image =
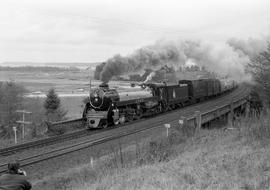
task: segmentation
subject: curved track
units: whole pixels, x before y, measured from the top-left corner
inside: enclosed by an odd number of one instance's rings
[[[144,119],[133,123],[129,123],[124,127],[113,128],[113,130],[103,130],[95,134],[91,134],[91,139],[68,146],[63,147],[59,148],[39,154],[21,159],[20,160],[22,166],[32,165],[39,162],[57,157],[66,154],[83,149],[115,139],[144,131],[158,127],[166,122],[169,122],[174,125],[178,125],[179,114],[183,115],[187,117],[194,115],[194,112],[198,110],[203,111],[209,110],[210,107],[218,106],[226,104],[232,100],[237,100],[242,98],[248,95],[248,89],[242,86],[233,92],[224,96],[217,98],[216,99],[198,104],[183,108],[180,110],[175,110],[165,114],[159,115],[153,118]],[[6,164],[2,164],[0,167],[0,173],[4,172],[6,168]],[[147,120],[147,122],[144,121]]]
[[[32,148],[42,147],[45,146],[59,143],[70,140],[87,136],[101,132],[108,130],[109,130],[128,125],[143,121],[147,119],[149,119],[149,116],[148,118],[144,118],[139,120],[129,122],[119,126],[115,127],[111,127],[106,129],[100,130],[91,130],[91,131],[83,129],[78,131],[65,134],[46,138],[41,139],[15,145],[8,147],[0,149],[0,156],[6,156],[18,153],[26,150]],[[77,125],[81,123],[83,119],[82,118],[80,119],[71,120],[53,123],[53,125],[61,126],[73,124],[73,125]],[[156,117],[157,117],[161,115],[171,113],[177,111],[179,111],[179,109],[175,110],[174,110],[155,116]],[[208,102],[216,99],[210,99],[206,101]],[[206,102],[202,102],[202,103],[196,105],[199,105]],[[221,97],[216,98],[220,98],[224,96],[223,94]],[[190,105],[193,106],[195,106],[194,105]],[[228,95],[230,94],[225,94]]]

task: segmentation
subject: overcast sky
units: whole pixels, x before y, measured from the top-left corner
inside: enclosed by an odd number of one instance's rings
[[[0,62],[7,61],[57,62],[92,62],[103,61],[117,53],[125,55],[142,46],[153,44],[156,40],[165,39],[175,40],[180,39],[200,39],[213,42],[218,44],[224,42],[229,38],[234,37],[246,39],[248,37],[259,38],[265,35],[269,34],[270,24],[270,0],[110,0],[67,0],[63,1],[57,0],[2,0],[0,3]]]

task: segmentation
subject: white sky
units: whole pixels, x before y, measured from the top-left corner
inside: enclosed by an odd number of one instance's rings
[[[259,38],[265,35],[269,34],[270,24],[270,0],[106,0],[62,0],[0,0],[0,62],[7,61],[59,62],[90,62],[103,61],[117,53],[124,55],[142,46],[152,44],[156,41],[162,39],[200,39],[213,42],[224,42],[229,38],[234,37],[246,39],[248,37]]]

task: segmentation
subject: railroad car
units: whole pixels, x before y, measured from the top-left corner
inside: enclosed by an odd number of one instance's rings
[[[83,117],[87,122],[87,128],[104,128],[108,126],[122,124],[126,122],[138,119],[145,116],[154,115],[188,105],[194,103],[219,95],[228,90],[234,87],[233,83],[222,83],[216,79],[200,79],[198,80],[180,80],[177,84],[165,83],[148,83],[136,84],[141,87],[142,88],[129,92],[119,92],[115,89],[109,88],[108,84],[102,84],[96,89],[91,92],[90,96],[90,100],[86,105],[83,113]]]
[[[204,100],[221,94],[221,84],[219,80],[215,79],[201,79],[197,80],[181,80],[180,79],[179,84],[187,84],[189,89],[188,88],[190,99],[195,103],[196,101],[196,103]]]

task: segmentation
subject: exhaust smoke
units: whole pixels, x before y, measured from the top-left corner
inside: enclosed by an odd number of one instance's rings
[[[263,39],[259,40],[255,39],[250,39],[246,41],[233,38],[223,44],[215,45],[206,42],[189,40],[183,41],[157,41],[154,45],[142,47],[143,48],[138,49],[131,54],[127,56],[116,55],[106,61],[103,65],[98,67],[99,71],[95,74],[99,75],[99,79],[106,83],[114,76],[133,73],[138,73],[147,69],[151,69],[155,71],[165,66],[169,66],[177,70],[181,67],[185,66],[187,63],[191,62],[200,67],[203,67],[210,71],[214,72],[220,75],[227,76],[239,82],[251,80],[251,76],[245,72],[245,68],[252,58],[265,48],[267,44],[267,40]],[[156,74],[153,72],[147,77],[146,81],[149,81]]]

